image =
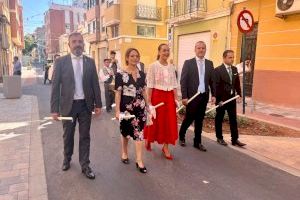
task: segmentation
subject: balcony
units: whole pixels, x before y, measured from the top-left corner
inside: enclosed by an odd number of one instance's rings
[[[98,30],[97,32],[86,34],[85,38],[87,42],[91,43],[95,43],[100,41],[100,33]]]
[[[96,19],[97,18],[99,18],[100,14],[100,6],[98,5],[95,6],[87,10],[86,15],[87,21],[92,21]]]
[[[137,5],[136,8],[136,19],[150,20],[161,21],[162,19],[162,9],[160,8],[148,6],[142,5]]]
[[[113,4],[109,5],[105,10],[104,19],[104,26],[110,26],[120,23],[120,4]]]
[[[173,1],[173,5],[170,8],[169,13],[169,23],[173,24],[176,23],[183,23],[187,21],[192,21],[196,20],[203,19],[206,17],[207,9],[207,0],[176,0],[178,1]]]

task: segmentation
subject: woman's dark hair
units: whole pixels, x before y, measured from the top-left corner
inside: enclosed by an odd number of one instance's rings
[[[163,43],[159,45],[158,48],[158,52],[162,49],[162,47],[166,45],[167,47],[168,45],[164,43]],[[157,61],[158,60],[160,59],[160,55],[158,53],[157,57]]]
[[[125,61],[127,66],[129,64],[127,60],[128,59],[130,54],[132,51],[136,51],[139,57],[140,57],[140,55],[139,51],[135,48],[129,48],[128,50],[127,48],[125,55]]]

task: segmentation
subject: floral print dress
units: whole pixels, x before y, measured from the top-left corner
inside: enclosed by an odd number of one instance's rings
[[[127,120],[121,120],[120,125],[121,134],[125,137],[132,137],[134,140],[141,141],[144,139],[144,135],[143,131],[146,123],[146,104],[145,100],[143,96],[143,92],[146,86],[145,75],[143,71],[139,71],[137,76],[137,80],[135,81],[132,75],[124,71],[121,71],[115,75],[115,89],[122,92],[121,93],[120,112],[127,114],[135,115],[135,118]]]

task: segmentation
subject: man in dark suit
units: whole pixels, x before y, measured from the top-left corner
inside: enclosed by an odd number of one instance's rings
[[[202,151],[206,151],[206,148],[202,144],[201,137],[203,122],[207,105],[209,98],[209,88],[212,94],[212,104],[215,104],[215,80],[213,62],[209,60],[204,57],[206,53],[206,44],[202,41],[200,41],[195,44],[195,51],[196,57],[189,60],[186,60],[183,66],[180,83],[181,84],[182,100],[183,105],[186,105],[186,114],[185,118],[182,123],[179,134],[180,136],[180,145],[185,147],[185,135],[188,128],[192,123],[195,120],[195,128],[194,147]],[[201,93],[192,101],[188,105],[187,103],[190,98],[194,96],[197,92]]]
[[[89,158],[90,150],[90,131],[92,112],[94,110],[96,115],[100,114],[102,105],[98,77],[94,60],[82,54],[84,47],[83,38],[80,33],[75,32],[69,35],[69,46],[72,53],[62,57],[61,57],[56,60],[52,83],[51,104],[51,112],[54,120],[58,120],[59,115],[73,117],[73,122],[69,121],[63,121],[63,128],[64,132],[63,136],[64,144],[64,160],[62,170],[65,171],[70,168],[70,163],[73,152],[74,142],[74,136],[77,119],[79,123],[79,160],[82,170],[86,177],[90,179],[94,179],[95,175],[89,166],[90,162]]]
[[[221,104],[225,101],[237,95],[236,94],[240,96],[237,100],[239,102],[241,102],[241,92],[240,81],[238,71],[236,67],[232,66],[234,61],[234,52],[231,50],[226,50],[223,54],[223,64],[215,69],[216,81],[216,104]],[[232,144],[241,147],[245,145],[245,144],[239,141],[238,138],[237,115],[236,106],[236,100],[230,102],[216,109],[215,128],[216,132],[217,142],[222,145],[227,146],[227,143],[224,141],[222,133],[222,125],[225,111],[227,111],[229,118],[230,127],[232,140]]]

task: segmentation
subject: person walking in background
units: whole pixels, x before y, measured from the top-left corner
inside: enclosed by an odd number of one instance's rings
[[[115,76],[120,69],[119,63],[117,59],[116,58],[116,52],[114,51],[110,51],[110,62],[111,60],[110,65],[110,66],[113,70]]]
[[[174,67],[168,63],[168,59],[170,54],[170,50],[168,44],[161,44],[158,48],[158,54],[157,61],[150,65],[149,70],[147,74],[147,86],[148,102],[152,102],[149,104],[154,106],[160,103],[164,103],[164,105],[156,109],[156,117],[153,121],[153,124],[145,127],[145,138],[147,141],[146,148],[151,151],[151,143],[156,142],[163,145],[162,152],[166,159],[172,160],[173,158],[170,152],[169,148],[169,144],[175,145],[177,138],[178,140],[177,117],[176,113],[177,91],[177,82]]]
[[[101,113],[102,102],[101,101],[101,95],[95,61],[88,57],[83,55],[84,46],[83,37],[80,33],[74,32],[69,35],[69,45],[71,53],[56,60],[52,84],[51,101],[51,111],[53,119],[58,120],[59,115],[72,117],[74,121],[63,121],[63,128],[64,132],[63,136],[64,148],[64,159],[62,168],[63,172],[69,169],[71,160],[73,154],[75,130],[77,119],[79,123],[79,161],[82,169],[82,173],[89,179],[95,179],[95,175],[89,165],[90,163],[89,157],[90,153],[90,131],[92,115],[93,110],[97,116]]]
[[[112,105],[114,102],[114,98],[115,98],[113,89],[112,91],[110,86],[113,81],[114,77],[114,73],[112,68],[110,66],[110,59],[104,59],[104,61],[103,74],[105,78],[104,82],[105,94],[106,106],[106,110],[107,112],[111,112],[112,110]]]
[[[124,164],[129,164],[128,153],[128,144],[129,136],[135,140],[136,152],[136,166],[138,170],[142,173],[147,173],[147,169],[144,165],[142,158],[142,154],[144,135],[144,127],[146,123],[146,105],[147,107],[146,98],[146,85],[145,74],[137,68],[137,64],[139,60],[140,56],[138,50],[133,48],[129,48],[126,52],[125,57],[126,61],[126,65],[121,71],[116,74],[115,81],[115,88],[116,92],[115,96],[116,108],[116,118],[120,120],[120,127],[122,148],[122,152],[121,159]],[[127,114],[133,115],[136,117],[129,119],[120,119],[121,113],[126,115]]]
[[[205,58],[206,50],[206,45],[204,41],[200,41],[195,44],[195,51],[196,57],[185,61],[183,67],[180,80],[182,96],[182,102],[186,107],[186,113],[179,132],[180,138],[180,145],[185,147],[185,135],[188,128],[195,120],[195,128],[194,147],[202,151],[206,151],[206,148],[202,144],[201,138],[203,122],[207,105],[209,98],[209,88],[212,94],[211,103],[215,105],[215,78],[214,71],[213,62]],[[200,93],[195,99],[188,104],[188,99],[194,96],[198,91]]]
[[[223,54],[223,64],[215,69],[216,81],[216,104],[221,103],[237,95],[236,94],[240,96],[237,100],[237,102],[241,102],[241,90],[240,81],[237,67],[232,66],[234,61],[234,52],[231,50],[226,50]],[[216,132],[217,142],[222,145],[227,146],[227,143],[224,141],[222,131],[222,125],[225,111],[227,111],[229,118],[230,128],[231,132],[232,144],[241,147],[246,145],[238,140],[239,136],[238,134],[237,119],[236,100],[234,100],[216,109],[215,128]]]
[[[20,62],[18,57],[16,56],[15,55],[13,62],[13,75],[16,75],[21,76],[22,67],[21,62]]]

